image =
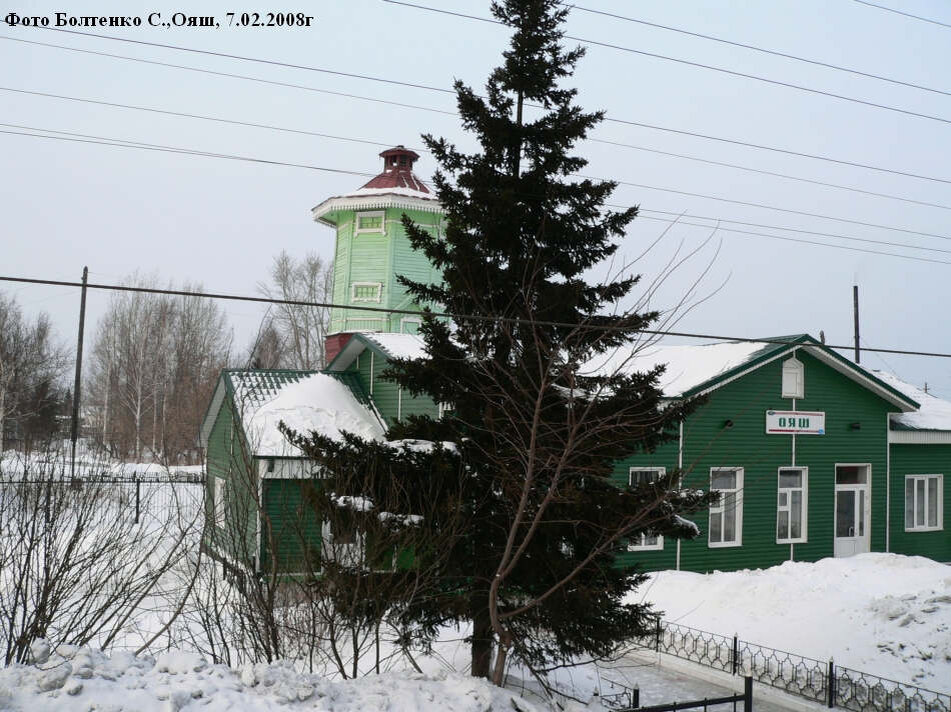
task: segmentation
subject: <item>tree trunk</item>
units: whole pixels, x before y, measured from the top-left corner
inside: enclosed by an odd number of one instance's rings
[[[472,620],[471,667],[471,676],[489,679],[490,675],[493,647],[493,636],[487,596],[484,591],[472,595],[470,602],[470,608]]]

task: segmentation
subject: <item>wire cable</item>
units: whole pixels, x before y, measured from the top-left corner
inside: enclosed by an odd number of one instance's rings
[[[909,13],[885,6],[873,3],[866,0],[854,0],[854,1],[864,5],[882,10],[904,16],[910,18],[944,27],[951,28],[951,24],[946,23],[925,17]]]
[[[19,94],[42,97],[159,114],[283,132],[382,147],[390,147],[396,143],[348,137],[287,127],[184,112],[178,112],[160,108],[135,105],[1,86],[0,90]],[[951,206],[883,193],[797,176],[740,165],[625,143],[595,139],[586,139],[595,142],[713,165],[751,172],[756,174],[772,176],[819,186],[844,190],[870,196],[894,200],[922,206],[951,210]],[[415,151],[429,153],[427,149],[416,146]]]
[[[888,105],[789,82],[737,71],[699,62],[669,56],[587,38],[564,34],[563,38],[589,45],[616,50],[726,74],[835,99],[924,119],[951,124],[951,119],[939,116],[917,112],[899,107]],[[499,25],[504,25],[500,21],[488,18],[397,0],[382,0],[384,2],[416,9]]]
[[[82,143],[148,150],[290,167],[366,177],[373,177],[373,173],[281,161],[143,142],[7,123],[0,123],[1,126],[26,130],[22,131],[0,130],[0,134],[4,134],[78,142]],[[792,228],[701,216],[692,216],[699,219],[717,220],[727,223],[833,237],[844,240],[944,253],[949,250],[891,242]],[[751,235],[821,246],[825,246],[918,261],[942,264],[951,264],[951,262],[894,253],[839,246],[823,242],[811,241],[722,227],[722,231]],[[951,240],[951,237],[925,233],[920,233],[926,236]],[[633,206],[625,205],[607,204],[607,206],[628,209]],[[607,180],[598,177],[577,176],[599,181]],[[613,181],[625,185],[640,185],[627,182]],[[663,211],[647,211],[663,214],[674,214]],[[908,232],[915,232],[897,228],[885,228]],[[49,133],[26,133],[44,131]],[[62,134],[60,137],[47,134]],[[709,225],[694,225],[709,228]],[[858,223],[873,226],[873,224]]]
[[[445,115],[456,116],[457,112],[357,95],[327,90],[309,86],[232,73],[223,72],[202,68],[61,45],[0,35],[0,39],[33,45],[128,61],[179,69],[189,71],[326,94],[387,105],[409,108]],[[943,178],[816,154],[680,129],[676,129],[643,122],[606,116],[605,122],[692,137],[803,158],[906,177],[951,185],[951,178]],[[592,138],[586,140],[612,145],[616,142]],[[395,80],[374,77],[375,81],[398,84]],[[448,91],[434,87],[432,91]]]
[[[278,304],[393,314],[420,315],[420,310],[362,306],[300,300],[289,300],[266,297],[186,290],[182,290],[95,283],[20,277],[0,275],[0,281],[17,283],[84,288],[111,291],[159,294],[271,304]],[[600,331],[631,331],[630,327],[595,324],[582,324],[542,320],[530,320],[514,317],[503,317],[496,315],[460,314],[445,312],[430,312],[434,317],[458,320],[463,320]],[[641,329],[638,333],[660,336],[669,336],[710,340],[786,345],[796,343],[794,339],[742,337],[700,333]],[[862,347],[865,352],[951,358],[951,353],[904,349]],[[830,349],[852,351],[855,345],[843,345],[821,344]]]
[[[947,96],[951,96],[951,92],[896,79],[873,73],[807,58],[792,54],[730,40],[724,38],[648,21],[592,8],[585,7],[566,1],[564,4],[572,9],[598,15],[699,38],[728,45],[797,61],[898,85]]]

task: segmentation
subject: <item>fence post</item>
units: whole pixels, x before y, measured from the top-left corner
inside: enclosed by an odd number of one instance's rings
[[[639,687],[635,687],[632,692],[632,696],[631,705],[633,709],[638,709],[640,706],[640,702]]]
[[[140,483],[138,479],[137,473],[133,473],[133,478],[135,485],[135,518],[134,522],[138,525],[140,518]]]
[[[744,679],[744,712],[752,712],[753,706],[753,698],[752,694],[753,684],[753,679],[751,675],[747,675]]]
[[[661,620],[660,616],[656,616],[655,637],[655,651],[660,651],[661,627]]]
[[[738,637],[735,633],[733,637],[732,656],[732,675],[737,675],[739,653],[738,648]]]
[[[827,678],[827,687],[828,695],[827,706],[832,709],[835,705],[836,691],[835,670],[834,665],[834,661],[830,658],[828,665]]]

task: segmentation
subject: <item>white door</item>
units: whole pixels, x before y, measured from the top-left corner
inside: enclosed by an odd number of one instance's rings
[[[868,523],[869,497],[868,465],[836,465],[834,545],[834,557],[845,557],[860,553],[864,553],[870,551],[870,529]]]

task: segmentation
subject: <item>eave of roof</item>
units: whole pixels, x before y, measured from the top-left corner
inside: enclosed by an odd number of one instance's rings
[[[337,225],[334,215],[339,212],[393,208],[398,208],[435,213],[443,213],[440,202],[434,196],[426,197],[421,194],[416,195],[400,193],[397,188],[391,191],[380,193],[347,195],[331,197],[312,208],[313,220],[332,227]]]
[[[690,397],[703,394],[716,389],[767,363],[783,356],[799,348],[804,348],[813,356],[832,368],[862,385],[905,412],[909,412],[919,408],[920,404],[859,366],[853,363],[807,334],[766,339],[765,343],[775,343],[775,349],[766,349],[757,356],[702,383],[684,392],[681,397]]]

